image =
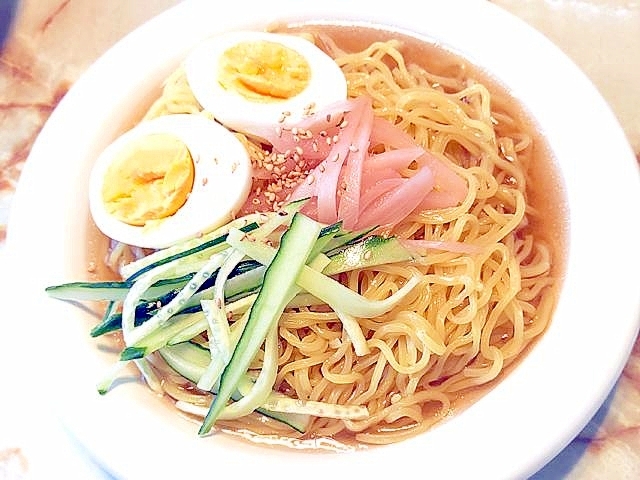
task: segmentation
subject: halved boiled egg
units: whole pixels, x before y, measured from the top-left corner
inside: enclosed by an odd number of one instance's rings
[[[263,138],[275,128],[294,124],[306,116],[332,103],[346,99],[347,93],[347,83],[343,73],[335,61],[314,44],[300,36],[254,31],[238,31],[218,35],[205,40],[190,53],[184,63],[187,81],[195,97],[203,108],[208,111],[221,123],[234,130],[256,137]]]
[[[251,162],[246,149],[234,134],[216,122],[202,115],[192,114],[175,114],[144,121],[119,137],[104,150],[97,159],[90,176],[89,193],[90,211],[96,225],[106,236],[130,245],[155,249],[163,248],[213,229],[231,220],[247,198],[251,185]]]

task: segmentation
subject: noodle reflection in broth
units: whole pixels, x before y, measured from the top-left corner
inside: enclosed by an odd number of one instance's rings
[[[418,261],[395,263],[341,274],[341,282],[370,299],[383,299],[399,289],[409,276],[420,275],[420,285],[397,306],[380,317],[359,320],[371,352],[357,357],[336,314],[328,308],[287,309],[279,322],[279,367],[275,384],[278,390],[296,398],[342,404],[365,405],[371,415],[363,420],[316,419],[304,435],[256,413],[239,420],[217,422],[224,429],[251,431],[255,434],[311,439],[325,437],[363,444],[388,444],[422,433],[492,387],[547,328],[556,302],[560,279],[561,246],[553,245],[550,232],[542,228],[544,219],[553,230],[561,224],[558,212],[549,221],[538,190],[549,187],[540,170],[550,168],[544,147],[517,105],[489,81],[477,81],[481,74],[452,54],[440,52],[413,39],[358,27],[306,26],[289,29],[313,40],[332,56],[347,76],[349,97],[370,95],[376,114],[401,127],[421,145],[445,161],[469,184],[468,194],[459,206],[415,213],[384,233],[398,237],[469,246],[462,251],[430,250]],[[145,119],[173,113],[199,113],[201,108],[190,90],[182,69],[178,69],[166,80],[162,94],[146,112]],[[169,369],[158,356],[153,364],[163,378],[163,389],[170,398],[207,406],[212,397]],[[263,147],[238,133],[254,159],[260,155]],[[260,355],[253,362],[259,367]]]

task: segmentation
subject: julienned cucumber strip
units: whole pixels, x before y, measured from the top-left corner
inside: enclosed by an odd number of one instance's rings
[[[343,405],[318,401],[295,399],[271,390],[264,404],[255,407],[254,411],[284,423],[304,434],[310,422],[312,416],[348,419],[356,420],[366,418],[369,414],[366,407],[357,405]],[[199,381],[210,359],[210,351],[201,345],[189,341],[163,348],[158,352],[169,366],[179,374],[195,383]],[[239,402],[255,386],[253,378],[245,374],[238,386],[238,390],[232,397],[233,402]],[[208,408],[179,400],[175,406],[181,410],[205,418]],[[211,392],[216,394],[217,390],[214,386]]]
[[[282,236],[279,249],[266,271],[262,287],[251,309],[248,321],[229,362],[221,375],[218,392],[199,431],[200,436],[208,433],[233,394],[237,390],[237,386],[266,337],[268,331],[278,320],[289,300],[290,291],[294,288],[298,273],[306,263],[313,249],[321,229],[321,225],[306,216],[296,213],[289,228]]]
[[[107,281],[103,282],[73,282],[57,285],[49,286],[45,288],[45,292],[53,298],[63,300],[86,301],[113,301],[123,299],[131,285],[131,282],[121,281]]]
[[[359,241],[367,236],[375,228],[370,228],[365,230],[355,231],[346,231],[342,230],[336,234],[332,240],[326,245],[324,252],[330,257],[339,249]]]
[[[62,300],[83,301],[112,301],[123,300],[134,282],[128,279],[128,281],[72,282],[50,286],[45,288],[46,293],[53,298]],[[146,301],[158,301],[163,305],[174,297],[180,289],[184,287],[193,276],[193,272],[179,277],[163,279],[155,283],[142,295],[141,300]],[[229,277],[231,279],[260,267],[259,263],[252,260],[247,260],[239,263]],[[210,279],[202,285],[202,289],[210,288],[214,283],[216,278],[215,272]]]
[[[95,338],[106,334],[118,331],[122,328],[122,313],[114,313],[108,317],[102,322],[94,327],[90,332],[90,336]],[[201,312],[202,310],[201,305],[195,305],[180,311],[177,315],[183,315]],[[139,326],[151,317],[149,314],[143,314],[139,316],[136,316],[134,326]]]
[[[188,341],[207,329],[207,322],[200,306],[194,307],[184,311],[172,318],[169,324],[157,330],[142,343],[126,347],[121,353],[121,359],[130,359],[141,358],[166,345],[173,345]],[[227,302],[226,308],[230,314],[240,315],[248,310],[257,296],[257,292],[232,302]],[[311,295],[304,293],[300,293],[290,301],[287,307],[293,307],[320,305],[324,303]],[[185,317],[199,312],[202,316],[193,322]]]
[[[208,278],[210,278],[232,252],[225,240],[219,247],[208,250],[205,256],[200,253],[171,262],[162,264],[142,274],[132,286],[123,302],[123,313],[122,330],[124,339],[127,344],[135,343],[141,340],[155,329],[161,326],[186,303]],[[193,260],[197,265],[197,271],[187,285],[168,303],[162,306],[154,316],[138,327],[134,327],[135,317],[135,307],[143,293],[160,278],[170,272],[174,274],[194,271],[189,265]],[[265,238],[279,227],[284,225],[288,226],[292,220],[292,216],[303,206],[304,202],[298,201],[287,205],[280,211],[271,215],[265,223],[254,230],[252,235],[257,239]],[[229,226],[225,227],[227,232],[234,227],[232,222]]]
[[[179,344],[165,347],[158,351],[158,352],[169,366],[178,373],[195,384],[197,384],[209,363],[210,356],[210,352],[201,346],[191,342],[185,342]],[[306,414],[273,412],[259,407],[256,412],[279,421],[288,425],[303,434],[310,423],[310,416]],[[231,397],[235,402],[241,398],[240,394],[236,393]],[[213,389],[212,393],[216,393],[217,389]]]
[[[329,270],[334,274],[354,266],[353,260],[366,258],[385,262],[386,251],[397,257],[398,253],[393,254],[393,248],[382,248],[383,253],[370,255],[359,245],[364,241],[358,239],[367,232],[347,232],[342,230],[339,222],[322,228],[313,253],[332,250],[336,252]],[[77,301],[113,301],[122,300],[135,281],[114,281],[112,282],[74,282],[47,287],[46,291],[53,298]],[[159,280],[144,292],[136,309],[134,326],[138,327],[155,314],[160,306],[168,303],[193,276],[192,272],[180,277],[163,279]],[[236,300],[257,291],[262,283],[265,267],[253,260],[245,260],[233,271],[224,289],[229,300]],[[217,271],[201,286],[200,291],[179,309],[180,314],[199,310],[200,299],[210,298],[212,287],[216,279]],[[122,315],[113,311],[105,314],[102,322],[91,331],[91,336],[95,337],[121,329]],[[365,240],[367,247],[386,242]],[[227,240],[227,234],[213,239],[215,243]],[[282,219],[275,217],[268,221],[275,224],[281,223]],[[375,264],[375,260],[363,263]],[[159,266],[165,263],[159,262],[153,265]],[[266,223],[263,227],[269,228]]]
[[[357,268],[363,268],[388,263],[411,260],[411,254],[393,237],[370,236],[345,245],[341,242],[348,242],[352,236],[339,232],[338,223],[322,229],[313,251],[325,250],[329,247],[338,245],[331,256],[331,263],[322,271],[327,276]],[[48,288],[49,294],[54,298],[76,300],[89,298],[93,300],[102,300],[124,296],[124,286],[129,282],[99,282],[93,283],[77,282]],[[234,301],[257,291],[262,283],[266,267],[254,260],[244,260],[234,270],[225,287],[226,301]],[[148,302],[141,302],[136,308],[135,327],[139,326],[156,313],[158,308],[158,303],[165,304],[175,296],[178,290],[174,288],[158,298],[149,298]],[[92,329],[91,336],[96,337],[119,330],[121,326],[122,317],[120,313],[112,312],[105,315],[103,321]],[[212,285],[216,278],[215,274],[203,285],[203,289],[189,300],[178,313],[190,313],[201,310],[200,300],[212,296]],[[192,274],[184,277],[162,280],[156,283],[142,298],[154,297],[152,289],[178,285],[190,279]],[[109,293],[107,286],[113,284],[116,293]],[[334,238],[328,234],[337,232]],[[89,293],[83,294],[85,287]],[[61,296],[56,292],[66,292]],[[325,238],[326,244],[320,241]]]
[[[53,298],[64,300],[89,301],[107,301],[122,300],[133,284],[133,281],[107,281],[103,282],[73,282],[46,287],[45,291]],[[181,288],[188,282],[193,275],[189,274],[180,277],[160,280],[150,287],[141,299],[144,300],[150,300],[155,299]]]
[[[199,253],[211,248],[216,247],[224,248],[224,244],[226,240],[227,235],[226,233],[203,243],[199,243],[190,248],[180,250],[178,246],[159,251],[141,259],[140,262],[144,261],[145,265],[131,274],[125,275],[127,282],[132,282],[145,273],[158,266],[189,256]],[[239,228],[243,231],[248,232],[254,230],[260,226],[257,223],[253,222]],[[169,250],[175,248],[177,253],[169,254]],[[153,255],[161,256],[158,260],[153,261]],[[137,262],[127,265],[130,270]],[[209,254],[213,252],[206,252]]]
[[[173,298],[166,304],[162,305],[154,316],[138,327],[134,327],[135,319],[135,309],[140,293],[144,291],[144,282],[142,289],[136,292],[137,282],[132,288],[123,303],[123,333],[125,342],[129,345],[135,344],[169,321],[201,287],[220,267],[231,253],[231,249],[226,249],[211,256],[200,268],[185,287]],[[151,270],[150,274],[157,270]]]
[[[127,282],[79,282],[51,287],[46,290],[52,297],[73,300],[109,300],[111,306],[118,305],[131,289],[137,291],[129,297],[127,327],[123,331],[127,345],[120,359],[140,361],[148,354],[179,342],[187,341],[208,327],[199,301],[211,297],[211,290],[219,271],[211,256],[224,257],[232,252],[238,242],[252,248],[239,248],[253,260],[243,261],[224,283],[224,303],[249,295],[256,300],[248,314],[247,324],[234,348],[229,362],[220,376],[220,392],[206,413],[200,434],[207,434],[218,418],[225,418],[228,412],[227,403],[231,398],[240,407],[247,369],[263,343],[267,332],[271,331],[289,302],[301,288],[309,292],[298,295],[305,305],[320,301],[334,307],[343,322],[351,316],[373,317],[389,309],[413,288],[417,280],[412,277],[396,295],[382,301],[367,301],[329,277],[340,272],[387,263],[410,260],[411,256],[396,239],[368,235],[371,231],[349,232],[343,230],[340,223],[324,226],[298,213],[300,204],[287,211],[262,217],[254,226],[237,223],[224,227],[225,233],[193,247],[191,241],[159,256],[149,263],[146,256]],[[92,335],[99,335],[122,327],[121,315],[111,308],[102,323],[92,330]],[[195,295],[189,294],[165,317],[157,313],[187,287],[192,284]],[[262,386],[259,395],[251,399],[252,409],[266,404]],[[275,242],[281,226],[288,227],[279,242],[280,249],[272,248],[266,237]],[[336,411],[341,419],[364,415],[365,411]],[[273,408],[291,410],[290,398],[273,403]],[[208,262],[206,273],[196,286],[194,271],[202,268]],[[354,341],[357,353],[366,351],[366,340],[363,336],[360,343]],[[149,318],[157,316],[155,324],[139,329]],[[297,413],[313,411],[314,406],[308,405]],[[323,261],[322,267],[316,267],[313,259]],[[358,332],[354,330],[348,334],[356,340]]]
[[[402,246],[396,237],[385,237],[374,235],[365,238],[355,243],[352,243],[334,251],[330,256],[331,262],[322,272],[326,275],[332,275],[356,269],[369,267],[377,265],[407,261],[413,258],[410,252]]]
[[[167,325],[160,329],[156,330],[149,336],[145,340],[144,344],[127,346],[121,351],[120,360],[131,360],[143,357],[167,345],[170,340],[183,331],[190,328],[204,320],[206,323],[205,315],[202,310],[195,312],[175,315]],[[204,329],[199,330],[204,332]]]
[[[265,226],[268,231],[272,222],[276,225],[284,223],[278,217],[293,215],[303,207],[308,199],[300,199],[284,206],[282,210],[271,215],[258,213],[245,216],[202,236],[153,253],[149,255],[123,267],[121,273],[128,280],[132,281],[156,267],[189,256],[207,256],[225,248],[226,234],[230,228],[238,228],[245,232],[253,231]]]

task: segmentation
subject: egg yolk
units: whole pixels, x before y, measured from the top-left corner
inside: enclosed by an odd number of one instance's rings
[[[167,134],[150,134],[132,141],[119,153],[106,171],[102,191],[102,199],[108,212],[121,221],[131,225],[139,226],[171,216],[185,203],[192,189],[194,180],[194,166],[192,158],[186,145],[177,137]]]
[[[235,91],[249,100],[261,102],[272,102],[291,98],[303,91],[309,83],[310,73],[310,66],[304,57],[297,52],[281,44],[268,41],[248,41],[241,42],[226,50],[220,59],[220,73],[218,79],[223,88]]]

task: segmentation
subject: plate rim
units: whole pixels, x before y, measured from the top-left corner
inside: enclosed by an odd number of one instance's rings
[[[34,213],[29,203],[31,186],[42,184],[35,169],[43,167],[45,152],[49,145],[57,145],[53,138],[66,130],[62,126],[69,114],[74,119],[74,111],[81,107],[82,100],[87,92],[95,92],[95,84],[104,85],[96,79],[102,75],[113,65],[118,65],[124,52],[146,48],[149,38],[154,38],[160,30],[176,20],[180,22],[193,21],[195,12],[201,12],[213,7],[197,1],[185,1],[154,18],[123,38],[91,66],[74,85],[50,117],[37,140],[27,161],[12,204],[6,246],[12,257],[24,260],[25,254],[20,245],[21,241],[32,229],[22,217]],[[436,17],[453,11],[462,4],[477,18],[494,18],[511,33],[520,38],[527,38],[546,55],[547,61],[559,65],[574,81],[575,90],[564,99],[569,105],[576,95],[587,93],[590,105],[596,107],[602,116],[598,121],[615,141],[614,149],[623,159],[627,157],[635,163],[635,158],[617,121],[607,104],[584,74],[556,47],[543,36],[520,20],[488,2],[482,5],[478,2],[454,2],[438,1],[431,4]],[[536,455],[519,458],[510,466],[495,466],[496,477],[526,476],[536,471],[552,458],[581,430],[604,400],[618,377],[632,348],[640,323],[630,320],[621,325],[625,330],[612,339],[620,348],[620,354],[614,359],[609,360],[606,378],[601,374],[593,403],[564,412],[571,418],[572,426],[564,429],[555,442],[547,443]],[[124,455],[122,448],[109,451],[109,445],[102,440],[97,441],[83,423],[68,418],[71,413],[64,405],[52,405],[52,411],[62,416],[65,423],[103,466],[125,479],[131,471],[135,476],[142,472],[129,455]],[[536,377],[534,369],[542,354],[557,347],[546,333],[539,343],[516,370],[501,382],[500,388],[524,388],[528,374]],[[321,7],[300,7],[294,0],[278,0],[272,3],[274,10],[289,11],[288,17],[301,15],[303,10],[315,10],[316,16],[332,6],[335,15],[369,3],[362,1],[342,2],[331,0],[324,2]],[[475,425],[482,422],[480,416],[486,414],[503,415],[499,408],[503,403],[492,403],[501,391],[495,389],[458,416]],[[130,400],[138,395],[139,389],[133,385],[127,385],[102,398],[82,398],[84,400],[117,409],[126,408]],[[584,280],[577,281],[577,276],[586,270],[574,265],[575,259],[571,247],[582,241],[580,237],[586,231],[571,229],[569,241],[568,268],[577,268],[569,272],[577,283],[566,288],[585,288]],[[384,448],[392,455],[404,456],[403,450],[407,447],[415,453],[421,443],[414,440]],[[59,315],[71,315],[68,305],[54,305],[42,297],[39,304]],[[478,452],[470,456],[479,463],[474,466],[457,465],[458,471],[477,471],[479,465],[486,465]],[[194,439],[201,442],[193,448],[201,452],[206,449],[200,439],[190,438],[196,436],[194,431],[178,436],[191,445]],[[517,71],[498,79],[503,82],[520,86],[521,78]],[[213,443],[224,453],[233,457],[236,449],[223,441]],[[362,461],[370,462],[369,469],[378,464],[376,457],[363,452],[357,452]],[[277,455],[259,455],[255,447],[244,448],[260,457],[261,462],[272,463]],[[639,318],[640,305],[629,302],[627,316]],[[571,209],[570,217],[583,225],[586,221],[581,210]],[[274,17],[259,12],[252,16],[255,25]],[[380,22],[383,18],[382,13],[368,13],[364,21]],[[66,233],[56,240],[60,246],[68,250],[70,238]],[[480,448],[468,439],[460,439],[461,446],[468,449]],[[350,464],[343,455],[334,458],[336,464]],[[560,128],[562,119],[547,119],[549,124]],[[455,421],[451,421],[433,431],[449,430]],[[565,305],[561,301],[556,314],[567,314]],[[152,422],[155,416],[149,411],[148,419],[143,417],[137,422]],[[309,461],[309,456],[301,453],[295,463]],[[58,260],[55,266],[63,272],[69,269]],[[586,175],[577,168],[572,173],[582,179]],[[526,440],[513,438],[513,444],[526,445]],[[583,198],[580,194],[569,188],[567,194]],[[563,388],[558,379],[553,379],[554,388]],[[203,26],[199,23],[190,35],[195,35]],[[629,186],[638,185],[633,179],[625,179]],[[152,429],[153,435],[162,435],[162,429]],[[251,26],[236,20],[233,26]],[[410,5],[409,1],[401,0],[397,6]],[[510,45],[504,45],[505,53],[511,53]],[[175,427],[176,422],[168,421],[167,428]],[[536,107],[527,106],[532,112],[536,116]],[[639,258],[631,259],[640,268]],[[69,182],[83,174],[80,170]],[[526,428],[532,429],[536,426],[529,422]],[[107,428],[109,423],[101,422],[102,428]],[[432,447],[433,440],[423,442]],[[623,163],[622,171],[630,167]],[[69,362],[73,359],[64,358],[62,362]],[[65,228],[72,228],[73,221]],[[82,333],[76,328],[74,334]],[[415,25],[417,21],[406,22]],[[522,91],[515,87],[514,92]],[[560,407],[567,411],[566,405]],[[557,328],[553,322],[551,328]]]

